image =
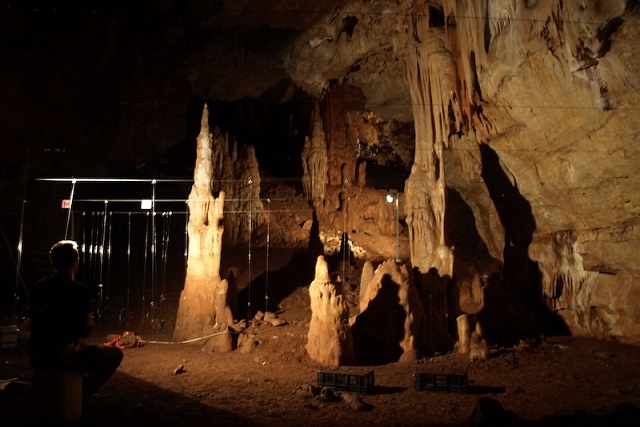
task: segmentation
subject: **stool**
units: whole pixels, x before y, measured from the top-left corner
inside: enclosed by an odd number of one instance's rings
[[[49,423],[68,423],[80,419],[82,412],[82,395],[83,377],[81,373],[75,372],[56,372],[36,371],[33,378],[34,408],[34,413],[38,421],[45,421]]]

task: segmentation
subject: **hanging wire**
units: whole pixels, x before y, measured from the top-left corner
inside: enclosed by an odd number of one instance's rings
[[[152,201],[151,206],[152,210],[151,215],[151,301],[150,301],[152,317],[155,315],[157,284],[157,267],[156,250],[157,242],[156,223],[155,219],[156,215],[155,208],[156,184],[156,180],[152,180]]]
[[[268,312],[269,286],[269,260],[270,238],[270,199],[267,199],[267,227],[266,250],[266,261],[265,284],[265,312]]]
[[[112,235],[113,217],[112,212],[109,212],[108,232],[107,245],[107,258],[106,271],[105,290],[105,294],[107,306],[109,302],[110,277],[111,256],[112,244]]]
[[[95,272],[97,268],[96,262],[97,258],[96,254],[97,252],[97,247],[99,223],[99,212],[95,211],[93,212],[91,234],[92,232],[91,241],[92,243],[90,249],[90,269],[88,273],[88,281],[92,286],[96,281],[95,276]]]
[[[166,275],[168,256],[168,252],[170,236],[170,228],[171,222],[172,212],[164,212],[163,215],[164,219],[161,257],[162,263],[161,287],[160,292],[161,292],[160,299],[161,305],[166,299]]]
[[[18,314],[19,299],[18,288],[21,281],[27,297],[29,299],[29,293],[21,277],[21,267],[23,248],[23,240],[24,220],[26,200],[27,184],[27,178],[28,156],[27,157],[27,162],[25,165],[25,172],[21,207],[19,231],[18,237],[17,254],[15,278],[14,291],[14,297],[13,301],[14,307],[14,314]]]
[[[89,264],[84,274],[85,280],[88,281],[91,279],[93,262],[93,250],[94,238],[95,216],[95,211],[91,211],[91,218],[88,224],[90,228],[89,230],[90,232],[88,249],[87,256],[88,261],[85,261]]]
[[[104,211],[102,215],[102,232],[101,236],[99,252],[98,289],[98,324],[100,324],[103,312],[104,287],[103,282],[104,258],[105,241],[106,237],[108,216],[107,217],[108,204],[108,200],[104,200]]]
[[[127,278],[126,301],[126,309],[129,310],[130,306],[130,282],[131,284],[130,277],[131,273],[130,268],[131,262],[130,264],[131,254],[131,212],[128,212],[127,223]]]
[[[86,267],[87,269],[86,260],[86,249],[87,251],[86,242],[86,228],[87,224],[86,215],[86,211],[83,211],[81,215],[82,223],[82,236],[81,240],[80,253],[82,269],[81,268],[82,273],[83,281],[86,276]]]
[[[65,241],[68,237],[68,234],[71,216],[72,215],[72,211],[74,195],[75,190],[76,180],[74,177],[71,182],[72,182],[72,186],[70,194],[70,200],[66,224],[64,237]]]
[[[145,297],[146,289],[146,271],[148,254],[149,232],[149,212],[146,212],[147,217],[146,218],[145,232],[144,249],[143,273],[142,290],[142,315],[144,316],[145,307],[146,303],[146,295]]]

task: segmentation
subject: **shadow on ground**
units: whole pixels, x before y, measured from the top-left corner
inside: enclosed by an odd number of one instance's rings
[[[121,372],[117,372],[105,387],[84,402],[82,419],[70,425],[99,427],[104,426],[170,426],[209,425],[214,421],[216,426],[249,426],[260,425],[251,420],[219,408],[204,405],[197,398],[186,396],[164,389]],[[32,393],[31,380],[27,375],[8,385],[0,394],[0,416],[3,426],[50,426],[55,424],[51,422],[39,422],[36,415],[37,411],[32,402]]]

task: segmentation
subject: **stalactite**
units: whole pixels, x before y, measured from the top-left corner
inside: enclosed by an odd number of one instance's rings
[[[428,17],[418,14],[414,19],[415,39],[421,41],[410,52],[407,60],[406,75],[412,96],[416,131],[416,154],[410,177],[405,183],[406,205],[410,239],[412,264],[425,273],[434,267],[442,276],[447,275],[451,277],[453,273],[453,251],[445,245],[444,214],[446,203],[446,181],[444,171],[443,149],[447,146],[450,135],[458,131],[462,125],[462,118],[455,93],[455,71],[451,55],[444,46],[443,38],[444,34],[440,29],[428,29]]]
[[[323,128],[322,118],[320,114],[319,105],[316,104],[312,116],[312,131],[311,138],[306,138],[305,141],[302,154],[303,176],[302,180],[305,193],[308,200],[316,201],[316,203],[324,198],[327,181],[327,170],[328,166],[327,151],[325,135]]]
[[[350,99],[357,96],[353,88],[341,84],[329,88],[325,94],[321,106],[321,113],[324,124],[328,161],[328,170],[327,174],[329,186],[341,185],[347,182],[354,183],[356,178],[356,155],[354,145],[348,138],[347,120],[346,120]]]

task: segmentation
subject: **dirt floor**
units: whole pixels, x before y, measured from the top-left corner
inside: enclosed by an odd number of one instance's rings
[[[259,344],[250,351],[221,354],[203,351],[203,342],[188,344],[170,344],[168,330],[140,336],[145,343],[140,348],[126,349],[123,363],[111,380],[95,395],[85,401],[81,425],[101,426],[124,425],[163,426],[194,425],[277,425],[281,426],[378,425],[391,426],[428,425],[443,426],[466,425],[546,425],[569,426],[640,425],[640,348],[618,343],[568,337],[548,337],[507,348],[492,347],[488,361],[470,363],[465,356],[450,353],[409,363],[394,363],[380,366],[349,368],[357,375],[373,369],[374,385],[370,393],[364,394],[324,391],[318,387],[318,372],[327,370],[308,359],[304,348],[310,315],[307,288],[301,288],[282,300],[277,315],[287,321],[286,325],[275,327],[267,324],[253,325],[244,332],[254,334]],[[0,350],[0,379],[15,379],[0,391],[0,424],[4,426],[33,425],[34,409],[31,399],[32,372],[27,363],[24,342],[16,348]],[[414,389],[413,372],[448,373],[466,373],[470,382],[466,393],[422,391]],[[98,343],[119,330],[103,328],[91,339]]]

